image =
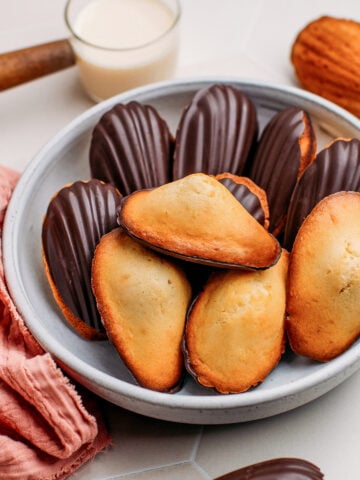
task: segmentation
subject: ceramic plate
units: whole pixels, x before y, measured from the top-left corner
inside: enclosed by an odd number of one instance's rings
[[[7,211],[3,240],[6,276],[12,296],[27,325],[43,347],[52,354],[69,375],[100,396],[124,408],[149,416],[171,421],[202,424],[216,424],[246,421],[262,418],[292,409],[312,400],[329,391],[352,374],[360,365],[360,341],[342,355],[326,364],[320,364],[292,354],[285,355],[278,366],[259,387],[241,394],[221,395],[199,386],[189,376],[177,394],[165,394],[144,389],[136,384],[111,345],[106,341],[92,343],[82,339],[67,325],[54,301],[44,274],[41,257],[41,229],[43,216],[52,195],[68,182],[89,179],[88,153],[92,129],[101,115],[116,103],[135,100],[153,105],[167,121],[174,134],[182,110],[198,89],[219,82],[232,83],[250,96],[257,106],[260,128],[279,110],[291,105],[299,105],[310,113],[316,128],[320,148],[336,136],[360,137],[360,121],[345,111],[318,97],[297,89],[257,83],[247,83],[227,78],[211,78],[186,81],[174,81],[151,85],[128,92],[96,105],[77,118],[53,138],[30,163],[17,185]]]

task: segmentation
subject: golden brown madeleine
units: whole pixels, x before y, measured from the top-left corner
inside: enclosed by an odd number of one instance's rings
[[[216,179],[226,187],[245,208],[264,228],[268,229],[269,225],[269,209],[267,200],[267,196],[264,190],[247,177],[234,175],[230,173],[226,172],[215,176]]]
[[[296,237],[290,259],[287,304],[288,317],[287,330],[291,347],[297,353],[319,361],[327,361],[342,353],[357,339],[360,333],[360,193],[354,192],[338,192],[323,199],[315,206],[300,228]]]
[[[273,267],[263,271],[253,272],[242,272],[231,270],[219,271],[212,276],[193,304],[187,320],[185,338],[185,347],[186,365],[189,371],[202,385],[213,388],[222,393],[236,393],[245,391],[263,381],[270,372],[277,364],[284,350],[286,283],[288,260],[288,253],[284,250],[279,262]]]
[[[139,189],[156,187],[171,180],[171,160],[174,140],[165,121],[159,114],[155,108],[149,105],[144,105],[134,101],[127,104],[117,104],[102,116],[93,130],[89,154],[92,177],[114,184],[125,195]]]
[[[172,391],[181,381],[183,374],[183,361],[181,346],[187,309],[191,296],[191,288],[183,271],[173,262],[140,245],[128,236],[121,228],[117,228],[101,239],[94,256],[92,272],[92,285],[100,313],[109,337],[121,357],[140,385],[157,391]]]
[[[318,153],[313,163],[307,167],[295,186],[288,209],[284,235],[284,247],[290,251],[297,233],[303,221],[310,212],[321,199],[333,193],[341,191],[360,191],[360,139],[352,139],[338,138],[332,142]]]
[[[316,153],[316,139],[309,114],[299,107],[294,106],[285,109],[275,114],[265,128],[260,138],[251,166],[249,176],[255,183],[265,190],[270,210],[270,222],[269,231],[277,236],[283,229],[287,210],[293,190],[299,177],[306,167],[314,160]]]
[[[96,180],[91,180],[87,182],[78,181],[64,187],[51,199],[42,225],[42,243],[44,267],[54,298],[60,307],[65,317],[81,336],[92,340],[106,338],[106,334],[96,307],[96,303],[91,288],[91,263],[95,248],[101,236],[117,226],[116,219],[117,208],[120,203],[121,197],[120,193],[112,186]]]
[[[306,25],[299,33],[292,47],[291,58],[297,77],[303,87],[336,103],[360,117],[360,23],[353,20],[323,16]]]
[[[131,236],[164,253],[192,262],[223,267],[255,269],[267,268],[277,262],[282,250],[277,240],[263,227],[258,223],[223,185],[213,177],[198,173],[164,185],[155,189],[135,192],[124,199],[119,214],[119,222]]]
[[[237,88],[228,84],[215,84],[198,91],[181,116],[176,134],[174,156],[173,179],[176,180],[192,173],[200,172],[215,175],[222,172],[230,172],[238,175],[242,175],[249,157],[256,142],[258,129],[256,108],[254,104],[246,94]]]

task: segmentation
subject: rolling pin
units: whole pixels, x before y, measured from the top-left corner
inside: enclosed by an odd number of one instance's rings
[[[76,61],[74,52],[68,39],[59,40],[22,49],[0,54],[0,91],[2,91],[69,67],[74,66]]]

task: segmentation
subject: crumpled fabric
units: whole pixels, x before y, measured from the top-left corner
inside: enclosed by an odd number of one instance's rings
[[[45,352],[26,327],[13,302],[6,285],[2,257],[2,249],[0,243],[0,480],[45,480],[64,479],[99,452],[109,445],[111,439],[103,422],[97,400],[94,395],[84,389],[79,393],[80,387],[76,387],[57,365],[50,354]],[[0,165],[0,228],[1,234],[6,208],[20,174]]]

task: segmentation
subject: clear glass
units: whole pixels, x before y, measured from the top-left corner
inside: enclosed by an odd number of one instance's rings
[[[94,101],[100,101],[121,92],[141,85],[171,78],[176,68],[179,43],[179,23],[181,15],[179,0],[68,0],[65,9],[65,20],[70,32],[70,39],[76,56],[81,80],[86,92]]]

